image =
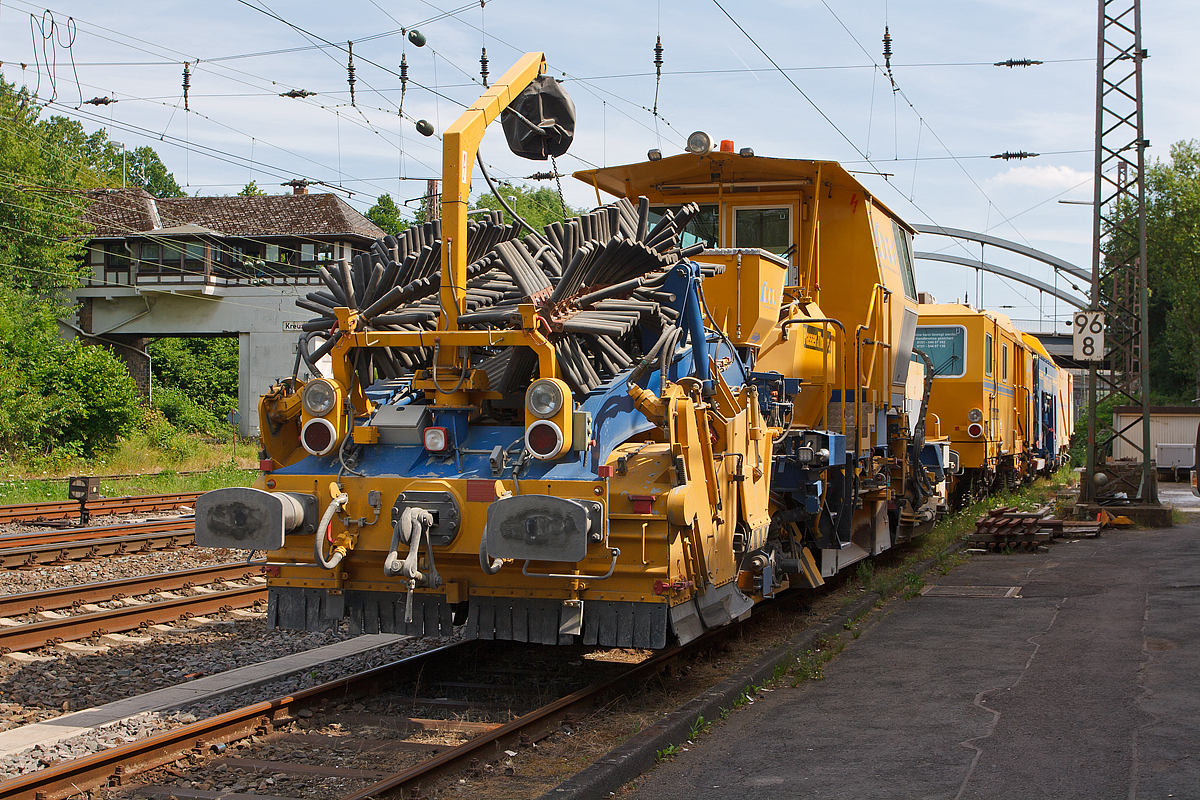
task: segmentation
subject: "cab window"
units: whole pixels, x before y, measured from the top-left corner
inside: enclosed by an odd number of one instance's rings
[[[685,248],[698,243],[714,249],[719,247],[719,210],[716,204],[700,205],[699,211],[689,222],[681,239],[680,246]],[[667,210],[677,213],[681,207],[679,204],[672,206],[655,206],[650,208],[648,217],[650,229],[661,220]]]
[[[914,347],[927,355],[932,363],[934,377],[962,377],[965,373],[965,346],[966,332],[964,326],[919,326],[915,332]]]
[[[984,367],[985,375],[991,376],[993,373],[993,351],[994,347],[992,334],[989,333],[985,335],[985,360]]]
[[[1008,381],[1008,369],[1009,349],[1007,344],[1002,344],[1001,369],[1001,377],[1002,381]]]
[[[916,290],[912,250],[912,240],[910,234],[893,220],[893,230],[897,251],[900,271],[902,276],[905,296],[912,300],[916,300]]]
[[[791,207],[778,207],[776,208],[736,208],[734,214],[734,246],[738,248],[759,248],[781,256],[791,249],[792,242]]]

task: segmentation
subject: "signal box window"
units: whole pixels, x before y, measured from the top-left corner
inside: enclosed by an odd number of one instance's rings
[[[984,367],[985,375],[991,376],[993,373],[993,338],[991,334],[985,334],[985,362]]]
[[[706,248],[714,249],[719,247],[719,210],[716,204],[700,205],[699,211],[689,222],[681,238],[680,246],[685,248],[698,243],[704,244]],[[671,210],[673,214],[678,212],[681,206],[656,206],[650,208],[648,218],[650,231],[661,220],[667,210]]]
[[[791,208],[740,208],[735,210],[734,246],[738,248],[759,248],[778,255],[783,255],[791,249],[792,228],[790,219]]]
[[[914,347],[925,353],[933,364],[933,374],[937,377],[962,377],[965,373],[965,346],[966,332],[963,326],[919,326],[915,333]]]

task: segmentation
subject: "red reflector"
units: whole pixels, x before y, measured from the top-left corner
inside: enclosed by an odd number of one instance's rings
[[[332,444],[333,438],[333,432],[330,426],[320,424],[306,425],[306,427],[303,433],[304,439],[304,444],[307,450],[314,453],[323,453],[329,450]]]
[[[982,435],[983,431],[982,426],[977,423],[973,423],[969,425],[967,431],[970,436],[978,438]]]
[[[495,484],[495,480],[466,480],[466,500],[469,502],[485,502],[490,503],[496,499]]]
[[[655,497],[652,495],[633,495],[627,495],[633,507],[633,513],[638,514],[649,514],[653,513],[652,507]]]
[[[560,437],[555,426],[551,423],[540,423],[530,427],[527,436],[528,445],[535,454],[543,457],[553,455],[559,448]]]
[[[264,459],[259,462],[259,469],[264,472],[269,472],[273,470],[274,466],[274,461],[271,459]]]

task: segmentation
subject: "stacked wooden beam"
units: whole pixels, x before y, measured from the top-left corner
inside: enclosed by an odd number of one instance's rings
[[[1024,512],[1014,507],[1004,507],[990,510],[987,515],[977,520],[975,531],[967,536],[968,548],[999,552],[1035,551],[1055,538],[1074,538],[1099,536],[1103,526],[1099,522],[1066,520],[1050,517],[1051,507],[1045,507],[1029,512]]]

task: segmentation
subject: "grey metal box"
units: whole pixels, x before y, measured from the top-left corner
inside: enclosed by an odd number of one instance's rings
[[[379,430],[379,443],[397,445],[422,445],[422,431],[430,424],[430,415],[427,405],[407,405],[403,406],[385,405],[376,410],[372,423]]]

